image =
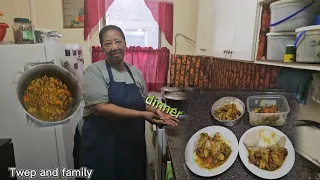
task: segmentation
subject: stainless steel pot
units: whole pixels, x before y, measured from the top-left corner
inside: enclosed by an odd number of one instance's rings
[[[165,102],[165,100],[164,95],[170,93],[177,92],[181,92],[185,90],[183,88],[175,87],[165,86],[161,88],[161,99],[164,104]]]
[[[163,87],[161,89],[161,95],[163,96],[165,94],[173,92],[182,92],[183,90],[183,88],[176,87],[172,87],[167,86]]]
[[[165,94],[163,96],[165,99],[165,104],[166,104],[172,108],[176,108],[180,111],[186,112],[187,110],[187,104],[186,100],[188,99],[188,94],[185,92],[173,92]]]
[[[81,105],[82,99],[82,91],[80,86],[77,80],[70,72],[63,68],[59,66],[55,65],[51,63],[29,63],[25,65],[25,71],[21,75],[17,87],[17,95],[20,103],[29,118],[40,124],[45,125],[49,125],[60,124],[68,122],[72,116],[78,112]],[[26,110],[24,106],[23,99],[24,91],[28,85],[33,79],[38,78],[45,75],[55,77],[61,80],[67,85],[70,90],[71,94],[73,98],[73,103],[70,111],[68,115],[63,119],[58,121],[52,122],[42,120],[38,119],[33,116]]]

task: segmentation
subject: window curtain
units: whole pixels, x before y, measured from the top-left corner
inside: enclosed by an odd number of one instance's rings
[[[158,24],[160,29],[164,34],[166,39],[170,45],[172,45],[173,39],[173,4],[172,0],[160,1],[162,0],[145,0],[147,7],[151,10],[153,17]],[[84,23],[84,40],[86,41],[93,28],[98,24],[102,17],[104,17],[109,7],[114,1],[115,0],[85,0],[84,3],[84,14],[85,18]]]
[[[150,47],[127,47],[125,55],[125,62],[134,66],[138,68],[141,72],[146,82],[148,92],[152,91],[156,92],[160,92],[162,87],[167,85],[167,75],[169,67],[169,63],[170,53],[169,49],[165,48],[158,49],[154,49]],[[92,46],[92,63],[103,60],[107,57],[100,46]]]
[[[173,0],[145,0],[145,2],[148,8],[150,9],[155,20],[158,24],[159,25],[159,29],[162,31],[165,36],[166,39],[170,45],[172,45],[173,39]]]
[[[84,18],[85,16],[84,23],[84,38],[85,42],[87,40],[89,35],[95,26],[98,25],[98,24],[102,17],[104,17],[109,7],[113,2],[115,0],[84,0]]]

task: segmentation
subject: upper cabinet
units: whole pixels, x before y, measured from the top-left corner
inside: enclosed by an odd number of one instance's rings
[[[214,15],[218,13],[214,11],[212,7],[214,7],[216,3],[216,0],[201,0],[200,2],[199,0],[198,20],[197,33],[197,37],[196,54],[199,55],[203,55],[212,56],[213,52],[213,40],[212,42],[214,31],[214,27],[213,29],[214,21],[213,17],[217,17]]]
[[[257,0],[201,0],[199,3],[197,40],[196,55],[203,55],[229,59],[252,61],[254,60],[254,56],[257,18],[257,11],[258,5]]]

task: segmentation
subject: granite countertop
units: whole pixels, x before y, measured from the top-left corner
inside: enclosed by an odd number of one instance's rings
[[[193,93],[189,95],[188,106],[188,117],[184,119],[180,120],[180,124],[178,128],[166,127],[167,138],[169,155],[171,159],[176,180],[187,180],[210,179],[237,179],[241,180],[256,179],[261,179],[250,172],[242,163],[239,156],[237,158],[233,165],[225,172],[217,176],[210,178],[206,178],[200,177],[192,173],[185,164],[184,153],[186,144],[193,134],[199,130],[208,126],[221,125],[211,117],[210,111],[212,104],[221,97],[232,96],[239,98],[246,104],[247,97],[251,95],[266,94],[276,94],[285,96],[291,109],[288,115],[286,123],[284,127],[278,127],[278,129],[285,133],[294,145],[295,144],[294,139],[295,133],[294,122],[297,116],[296,111],[298,107],[295,98],[292,94],[284,92],[279,93],[275,92],[224,92],[204,91],[199,93]],[[298,179],[314,179],[314,175],[308,166],[307,162],[303,157],[296,153],[296,157],[294,166],[288,174],[281,179],[291,180]],[[246,112],[243,116],[238,124],[232,127],[226,127],[234,132],[238,140],[238,142],[244,132],[253,127],[249,124],[248,113]]]

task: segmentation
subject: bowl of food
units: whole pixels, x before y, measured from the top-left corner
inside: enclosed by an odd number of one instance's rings
[[[219,121],[222,125],[227,126],[233,126],[237,124],[239,122],[245,111],[245,106],[243,102],[239,99],[235,97],[223,97],[215,102],[212,106],[211,113],[215,120]]]
[[[17,87],[17,93],[19,101],[26,113],[29,119],[31,119],[36,122],[45,125],[60,124],[69,121],[72,116],[77,113],[81,105],[82,99],[82,92],[79,84],[74,76],[70,72],[63,68],[53,64],[39,64],[32,66],[24,71],[19,79]]]

